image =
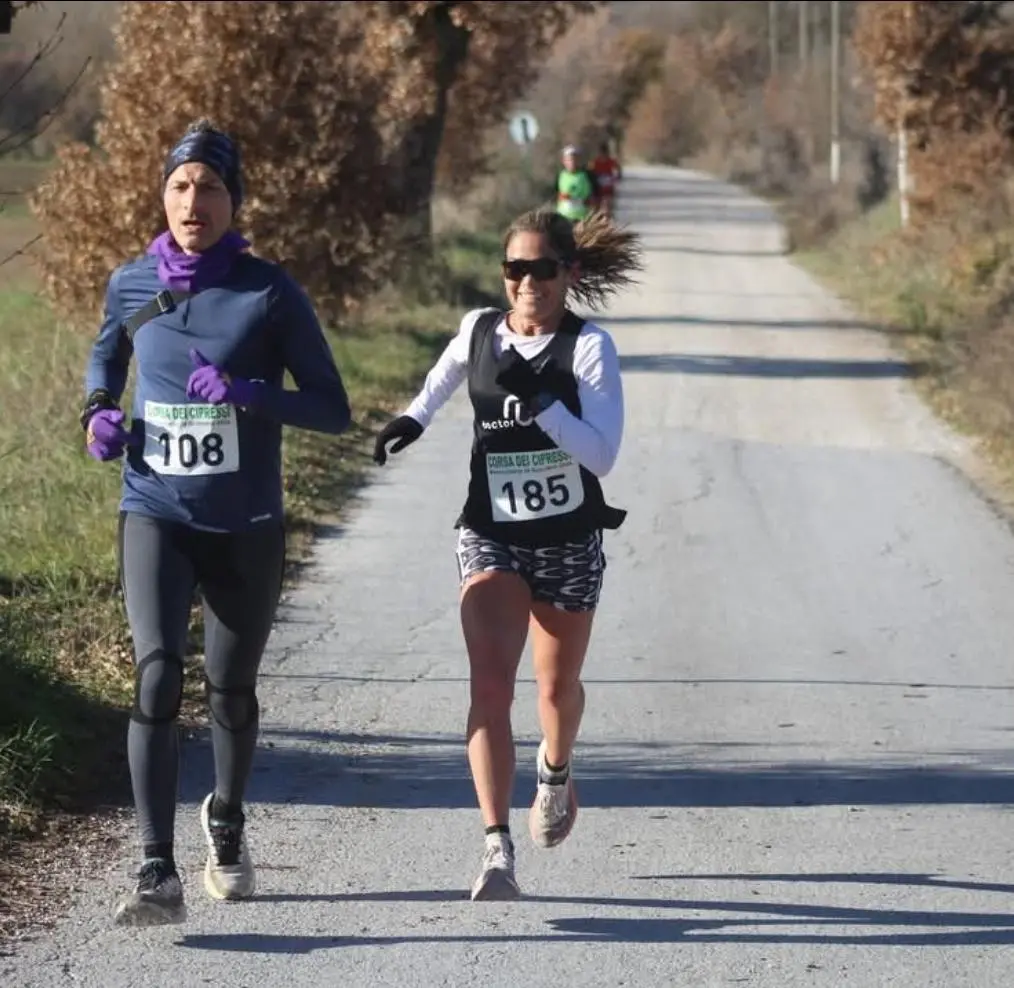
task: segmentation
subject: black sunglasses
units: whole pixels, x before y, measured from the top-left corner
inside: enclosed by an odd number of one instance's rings
[[[502,263],[504,277],[510,281],[521,282],[527,274],[537,281],[551,281],[559,275],[561,269],[566,267],[565,263],[553,258],[541,257],[532,260],[516,259],[505,259]]]

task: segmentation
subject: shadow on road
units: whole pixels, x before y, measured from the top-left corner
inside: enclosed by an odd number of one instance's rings
[[[657,184],[639,183],[638,187],[628,187],[620,193],[624,204],[641,206],[647,210],[663,201],[677,201],[688,200],[696,204],[707,204],[724,207],[733,204],[751,205],[756,208],[759,202],[733,190],[716,192],[713,188],[703,187],[699,184],[689,183]]]
[[[928,368],[923,364],[898,360],[823,360],[803,358],[776,358],[698,354],[633,354],[620,357],[621,371],[648,373],[668,373],[690,375],[711,375],[790,379],[816,378],[829,379],[858,379],[913,378],[925,374]]]
[[[697,915],[673,918],[592,915],[552,917],[545,920],[547,931],[541,934],[504,933],[499,935],[312,936],[236,935],[184,935],[175,945],[202,950],[261,953],[304,954],[318,950],[398,944],[540,942],[704,943],[719,944],[882,946],[935,947],[1006,945],[1014,943],[1014,914],[1007,912],[973,912],[864,908],[764,901],[758,898],[747,901],[619,897],[528,895],[511,909],[522,910],[528,905],[591,909],[667,910]],[[423,889],[418,890],[325,894],[271,894],[259,897],[260,901],[295,903],[398,903],[439,904],[466,900],[460,890]],[[674,880],[794,881],[826,884],[842,882],[925,886],[1012,893],[1013,887],[940,882],[927,875],[898,875],[758,876],[674,876]]]
[[[748,203],[739,204],[701,203],[695,206],[683,206],[645,203],[643,208],[629,207],[622,213],[623,222],[637,228],[648,230],[655,224],[688,224],[714,226],[732,225],[739,226],[777,226],[777,221],[769,209]]]
[[[811,687],[815,686],[881,689],[1014,692],[1014,684],[963,682],[912,682],[903,680],[823,679],[774,678],[770,677],[746,678],[739,677],[717,678],[649,677],[620,678],[582,677],[582,682],[588,685],[603,686],[682,685],[694,687],[702,685]],[[323,683],[370,683],[396,685],[409,683],[428,684],[465,684],[469,681],[465,677],[433,676],[361,676],[338,674],[302,674],[289,672],[279,673],[263,673],[260,678],[290,681],[309,681]],[[517,680],[518,685],[534,686],[534,679],[520,675]]]
[[[788,317],[768,320],[762,319],[719,316],[708,316],[687,313],[683,314],[649,314],[623,317],[603,314],[596,320],[606,328],[643,325],[662,326],[713,326],[727,328],[742,328],[764,330],[838,330],[901,334],[904,330],[854,319],[801,319]]]
[[[690,808],[847,806],[992,805],[1014,804],[1014,772],[997,752],[918,753],[918,761],[855,762],[776,758],[771,754],[799,747],[788,740],[761,745],[582,744],[578,781],[581,805],[588,808]],[[462,740],[456,737],[370,736],[264,729],[248,794],[252,803],[325,806],[354,806],[390,809],[462,809],[476,806]],[[187,746],[187,798],[196,801],[207,791],[212,779],[210,747],[205,740]],[[531,801],[533,781],[525,768],[534,762],[534,742],[521,742],[513,806],[524,807]]]
[[[651,244],[650,248],[651,254],[672,254],[734,258],[786,257],[786,251],[781,249],[756,250],[752,251],[730,250],[685,246],[663,246]]]
[[[699,881],[715,882],[726,881],[768,883],[808,884],[831,885],[877,885],[922,887],[938,889],[996,893],[1014,895],[1014,884],[948,879],[936,875],[907,873],[823,873],[773,874],[757,873],[742,874],[729,873],[725,874],[692,874],[631,876],[633,880],[690,882]]]

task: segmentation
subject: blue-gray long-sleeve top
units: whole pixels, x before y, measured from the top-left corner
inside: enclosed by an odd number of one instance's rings
[[[235,531],[282,518],[281,442],[283,425],[338,435],[350,425],[351,413],[345,386],[309,299],[280,266],[248,254],[241,254],[224,281],[182,300],[173,311],[155,317],[139,328],[131,346],[124,343],[123,322],[166,288],[157,277],[157,260],[149,254],[116,268],[108,282],[103,323],[91,353],[85,381],[88,396],[102,388],[119,404],[126,387],[130,362],[134,362],[136,379],[129,427],[137,443],[128,448],[124,463],[121,510],[146,514],[207,530]],[[232,376],[263,382],[255,408],[208,404],[186,397],[186,384],[195,367],[189,353],[194,349]],[[296,391],[283,387],[286,370],[296,384]]]

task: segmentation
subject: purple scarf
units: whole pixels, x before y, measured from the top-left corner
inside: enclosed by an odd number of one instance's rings
[[[227,274],[237,255],[251,245],[236,231],[230,229],[213,245],[207,250],[197,254],[187,254],[180,249],[168,230],[155,238],[149,246],[147,253],[156,256],[158,260],[158,278],[171,290],[196,292],[219,283]]]

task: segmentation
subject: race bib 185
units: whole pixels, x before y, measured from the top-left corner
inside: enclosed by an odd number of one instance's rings
[[[147,401],[144,410],[145,432],[144,461],[151,469],[159,474],[177,476],[193,476],[236,472],[239,468],[239,451],[236,409],[230,404],[165,404]]]
[[[535,520],[569,513],[580,507],[584,499],[584,490],[579,466],[570,455],[559,449],[529,453],[510,453],[486,454],[486,468],[494,521],[505,522]]]

